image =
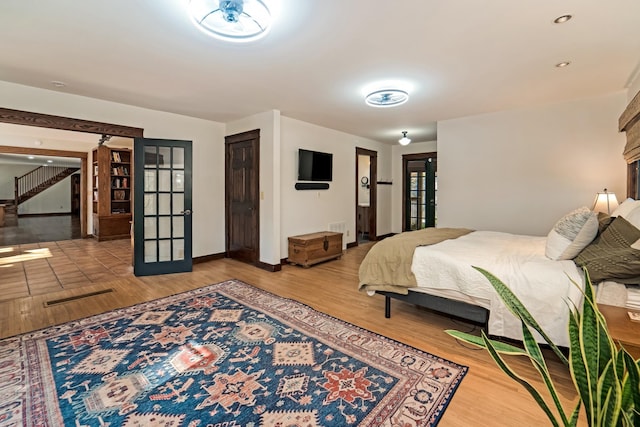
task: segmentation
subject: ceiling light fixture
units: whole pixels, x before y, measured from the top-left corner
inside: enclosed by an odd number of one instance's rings
[[[409,97],[408,93],[406,91],[398,89],[383,89],[381,90],[377,90],[368,94],[365,99],[366,104],[375,107],[393,107],[401,105],[407,102]]]
[[[33,156],[28,156],[28,159],[31,160],[32,160],[36,158]]]
[[[559,63],[558,63],[554,66],[558,68],[563,68],[568,66],[572,63],[569,61],[564,61]]]
[[[65,87],[66,85],[67,84],[61,81],[51,81],[51,83],[54,87],[59,88]]]
[[[256,40],[265,36],[270,28],[272,17],[271,12],[264,0],[190,0],[188,8],[190,15],[196,26],[207,34],[222,40],[236,42],[244,42]]]
[[[572,15],[566,14],[568,15],[563,15],[558,17],[552,21],[556,24],[559,24],[564,23],[572,19]]]
[[[398,141],[400,144],[401,145],[405,146],[409,144],[411,141],[411,139],[407,137],[407,131],[403,131],[402,134],[404,135]]]

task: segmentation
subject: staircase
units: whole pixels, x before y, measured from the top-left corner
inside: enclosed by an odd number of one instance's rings
[[[50,166],[49,167],[41,166],[20,177],[15,177],[15,201],[14,208],[54,185],[80,169],[72,167],[73,168]]]

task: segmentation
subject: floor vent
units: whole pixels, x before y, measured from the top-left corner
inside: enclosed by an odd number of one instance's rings
[[[335,222],[333,223],[329,223],[328,226],[328,231],[335,232],[343,233],[343,250],[346,249],[346,237],[345,233],[346,227],[346,223],[344,222]]]
[[[107,289],[78,295],[60,299],[48,301],[47,300],[44,304],[45,307],[61,304],[85,298],[113,292],[112,288]]]

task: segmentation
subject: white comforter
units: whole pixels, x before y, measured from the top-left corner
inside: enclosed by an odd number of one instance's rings
[[[413,259],[412,270],[421,289],[453,290],[486,302],[490,311],[488,328],[489,334],[522,340],[521,324],[504,305],[487,279],[471,266],[481,267],[493,274],[506,284],[523,303],[556,345],[568,346],[568,320],[571,306],[581,307],[584,282],[583,274],[572,261],[552,261],[545,256],[545,237],[527,236],[485,231],[476,231],[467,235],[433,245],[416,248]],[[580,287],[572,284],[572,278]],[[545,342],[538,336],[539,342]]]

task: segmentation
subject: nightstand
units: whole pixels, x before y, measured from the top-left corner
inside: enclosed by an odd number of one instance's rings
[[[620,344],[637,360],[640,356],[640,322],[631,321],[628,315],[629,308],[599,304],[598,308],[605,318],[609,332],[614,341]]]

